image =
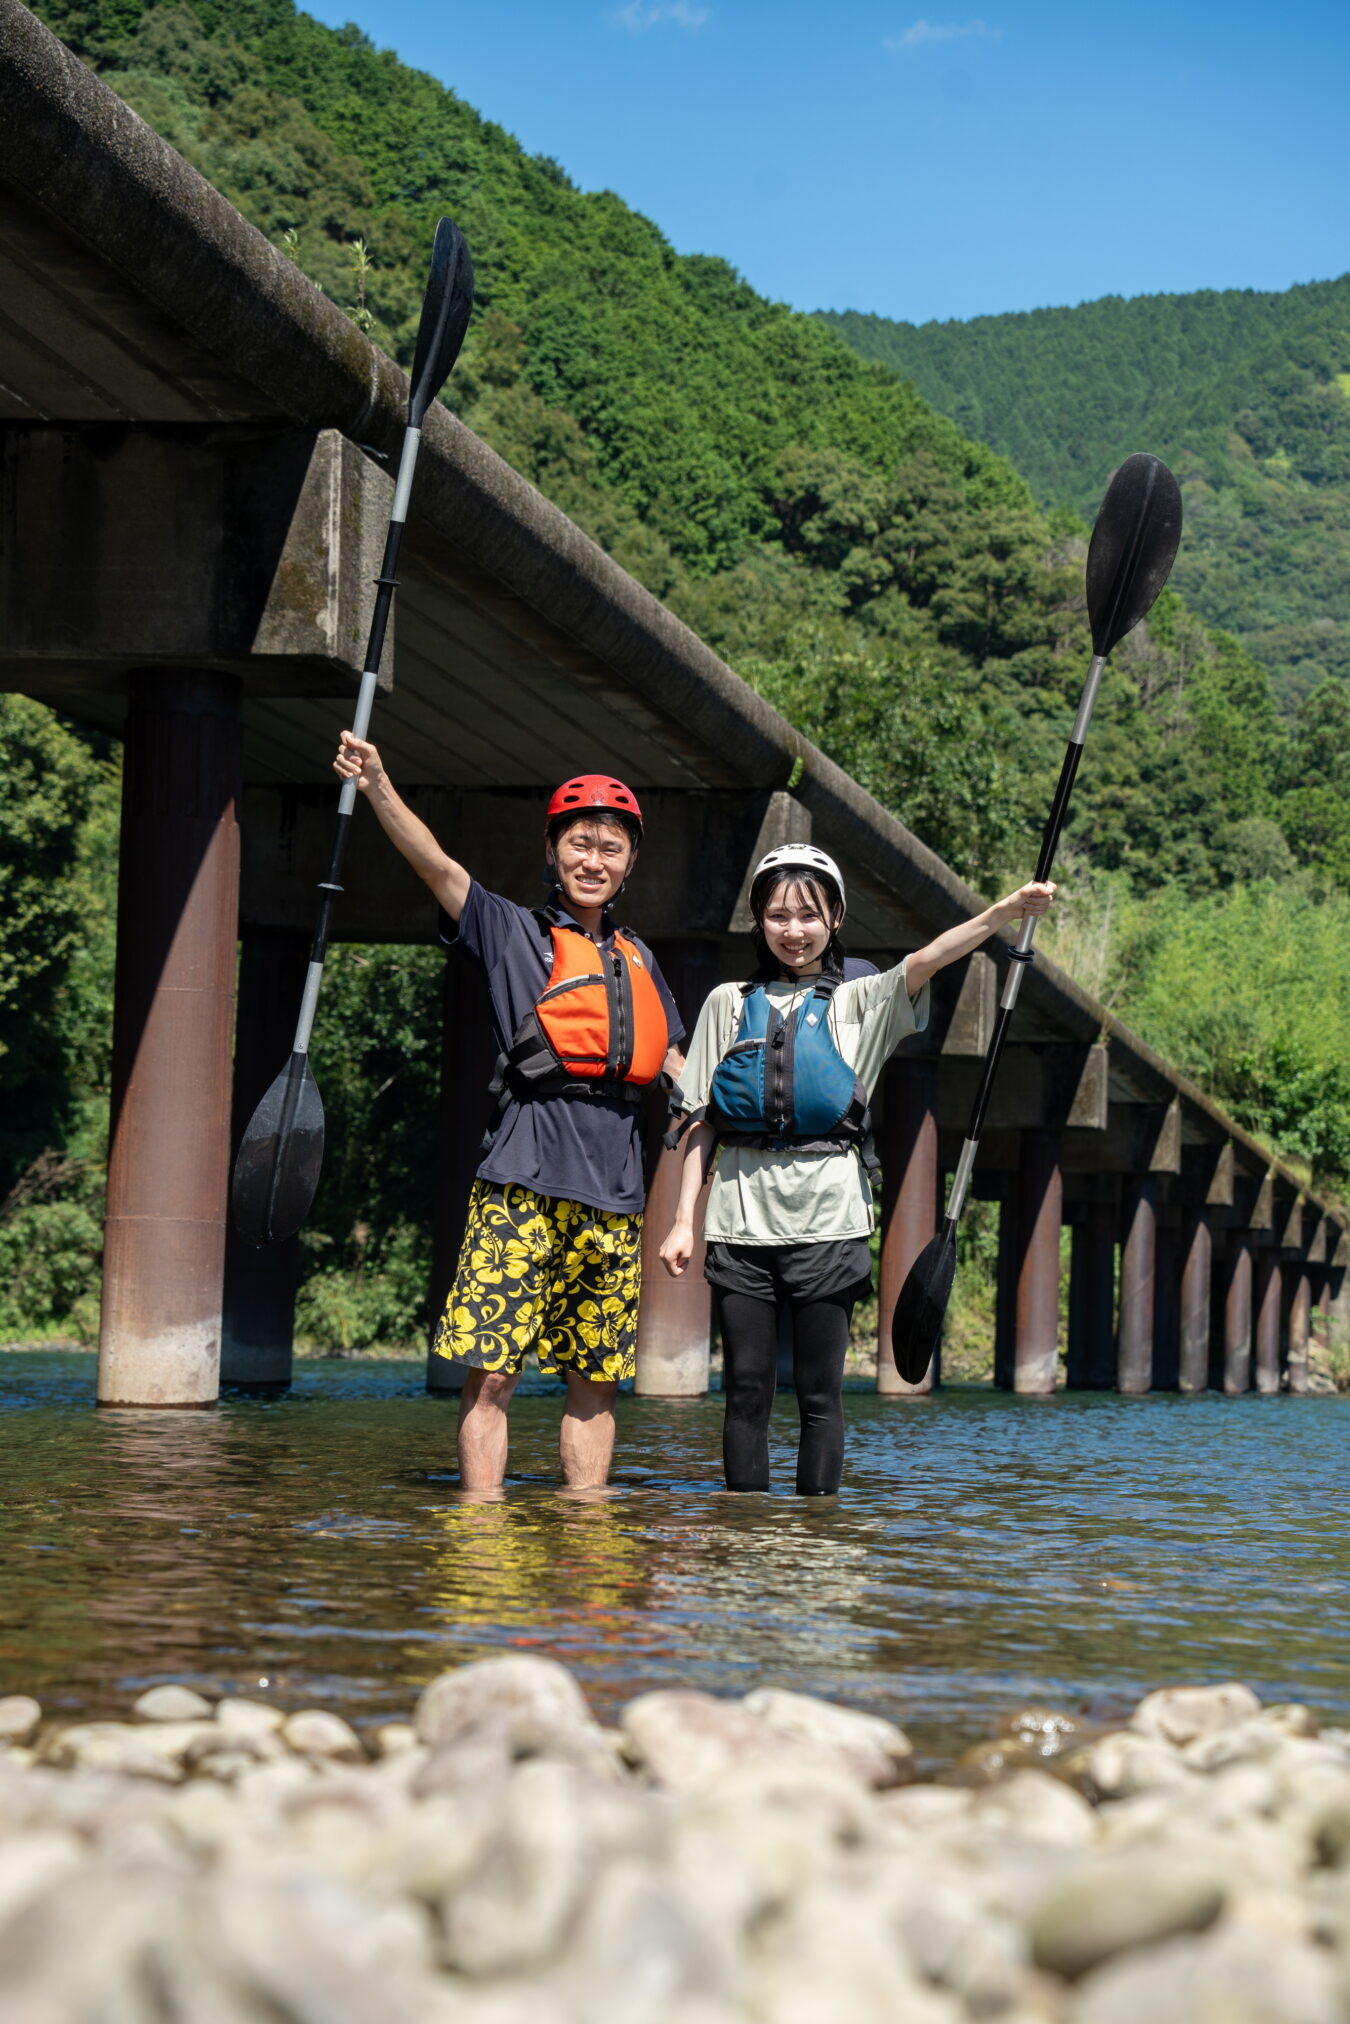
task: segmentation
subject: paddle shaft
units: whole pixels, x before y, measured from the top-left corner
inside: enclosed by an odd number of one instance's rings
[[[944,1227],[944,1236],[953,1232],[967,1193],[992,1089],[1026,967],[1034,960],[1034,938],[1038,917],[1029,915],[1024,918],[1016,943],[1009,950],[1009,965],[995,1026],[952,1185]],[[1091,660],[1042,841],[1035,872],[1036,883],[1049,879],[1107,658],[1095,653]]]
[[[406,429],[380,575],[376,578],[377,592],[352,728],[356,738],[366,738],[373,706],[385,636],[396,584],[396,571],[420,442],[420,429],[410,425]],[[316,1013],[335,904],[342,892],[341,871],[357,790],[355,778],[344,781],[340,794],[332,848],[326,876],[319,886],[321,899],[293,1045],[293,1056],[306,1056]]]

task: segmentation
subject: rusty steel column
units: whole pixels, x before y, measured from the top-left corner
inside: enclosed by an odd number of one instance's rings
[[[1179,1388],[1181,1230],[1178,1222],[1160,1216],[1156,1231],[1155,1264],[1154,1348],[1152,1389],[1175,1391]]]
[[[241,934],[232,1103],[232,1148],[236,1148],[258,1102],[289,1057],[307,966],[310,938],[299,932],[252,928]],[[229,1223],[226,1241],[220,1380],[254,1386],[285,1386],[291,1379],[294,1313],[300,1256],[299,1237],[264,1247],[246,1244]]]
[[[466,1220],[471,1185],[482,1156],[481,1143],[495,1107],[489,1091],[497,1056],[486,980],[480,963],[453,947],[447,952],[443,978],[442,1030],[432,1222],[432,1259],[429,1289],[429,1335],[433,1341],[454,1278]],[[434,1353],[428,1341],[426,1388],[433,1392],[459,1392],[463,1382],[463,1367]]]
[[[711,1294],[703,1273],[702,1204],[697,1212],[695,1250],[682,1278],[673,1280],[659,1260],[659,1249],[675,1216],[685,1146],[669,1152],[659,1145],[665,1121],[664,1107],[657,1107],[651,1120],[650,1175],[642,1235],[643,1283],[640,1301],[635,1394],[656,1397],[703,1397],[709,1385]],[[668,984],[686,1029],[686,1044],[702,1004],[719,978],[718,943],[707,938],[684,941],[666,940],[653,944],[653,954]]]
[[[1310,1292],[1310,1346],[1325,1354],[1330,1344],[1329,1286],[1330,1272],[1326,1266],[1318,1266],[1312,1270]]]
[[[1311,1306],[1311,1283],[1310,1268],[1306,1261],[1296,1260],[1291,1269],[1292,1288],[1289,1321],[1288,1352],[1288,1386],[1291,1393],[1306,1393],[1308,1389]]]
[[[1121,1255],[1117,1363],[1117,1387],[1123,1394],[1147,1393],[1152,1383],[1158,1183],[1153,1175],[1132,1176],[1127,1182]]]
[[[1058,1376],[1060,1249],[1063,1195],[1060,1133],[1039,1128],[1023,1131],[1017,1187],[1017,1248],[1013,1357],[1013,1387],[1019,1394],[1048,1395],[1056,1391]]]
[[[1278,1251],[1266,1248],[1257,1256],[1255,1303],[1255,1388],[1263,1395],[1277,1394],[1280,1388],[1280,1330],[1282,1295],[1282,1275]]]
[[[1199,1208],[1188,1210],[1183,1224],[1178,1387],[1183,1393],[1200,1393],[1208,1388],[1212,1254],[1212,1232],[1206,1210]]]
[[[1239,1395],[1249,1391],[1251,1384],[1253,1298],[1252,1246],[1247,1231],[1231,1231],[1225,1270],[1223,1389],[1227,1395]]]
[[[1115,1316],[1115,1252],[1119,1210],[1113,1203],[1089,1202],[1083,1220],[1073,1226],[1070,1277],[1069,1330],[1066,1381],[1067,1388],[1110,1390],[1115,1382],[1114,1320]]]
[[[241,788],[241,713],[238,681],[217,674],[156,670],[131,676],[124,746],[108,1187],[97,1397],[102,1405],[194,1407],[213,1405],[218,1393],[230,1140],[231,1044],[234,1008],[239,874],[238,804]]]
[[[1016,1311],[1019,1246],[1019,1224],[1015,1179],[999,1206],[999,1227],[996,1269],[996,1301],[993,1382],[997,1389],[1013,1390],[1015,1371]]]
[[[921,1396],[931,1393],[939,1377],[940,1347],[922,1378],[911,1386],[899,1375],[889,1343],[894,1307],[912,1264],[938,1230],[940,1181],[938,1144],[938,1066],[935,1060],[892,1058],[883,1072],[878,1148],[883,1174],[876,1390],[888,1396]]]

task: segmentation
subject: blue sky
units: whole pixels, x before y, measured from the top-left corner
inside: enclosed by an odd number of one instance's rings
[[[1064,4],[1043,0],[625,0],[338,0],[309,8],[334,26],[350,19],[515,134],[528,151],[555,156],[582,188],[611,188],[658,224],[679,251],[722,254],[761,292],[802,309],[852,307],[922,321],[1122,295],[1212,287],[1278,288],[1350,269],[1350,180],[1346,83],[1350,68],[1350,5],[1304,4]]]

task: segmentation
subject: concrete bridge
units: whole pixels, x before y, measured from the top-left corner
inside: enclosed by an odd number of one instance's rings
[[[112,1129],[98,1398],[105,1403],[209,1405],[224,1379],[278,1384],[288,1378],[297,1247],[247,1253],[226,1235],[230,1142],[287,1051],[334,802],[329,757],[354,697],[407,394],[402,374],[282,255],[13,0],[0,0],[0,453],[3,457],[0,682],[123,737],[126,758],[119,894]],[[850,887],[850,944],[887,964],[981,904],[945,864],[753,693],[697,638],[443,408],[428,417],[376,736],[413,804],[490,884],[526,901],[538,894],[541,793],[567,772],[609,767],[641,790],[654,837],[631,896],[630,923],[653,942],[688,1023],[710,986],[743,962],[748,869],[772,842],[810,836],[842,860]],[[1039,961],[1029,977],[976,1172],[975,1194],[1000,1201],[997,1380],[1028,1394],[1056,1389],[1061,1226],[1072,1228],[1067,1384],[1126,1391],[1305,1388],[1314,1317],[1346,1310],[1347,1221],[1062,972]],[[878,1107],[884,1198],[881,1335],[910,1262],[935,1229],[994,1012],[1004,958],[997,948],[941,978],[929,1032],[887,1067]],[[448,1285],[482,1124],[491,1045],[473,975],[451,959],[446,972],[433,1299]],[[707,1386],[709,1300],[698,1271],[678,1286],[654,1269],[642,1300],[639,1392],[690,1395]],[[338,934],[356,941],[431,940],[432,908],[369,822],[357,822]],[[666,1159],[651,1184],[651,1257],[667,1222],[675,1175]],[[905,1386],[883,1355],[877,1384],[898,1396],[932,1388]]]

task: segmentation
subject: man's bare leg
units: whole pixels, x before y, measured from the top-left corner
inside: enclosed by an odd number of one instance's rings
[[[560,1451],[564,1482],[570,1489],[603,1487],[607,1479],[615,1438],[613,1402],[618,1387],[614,1381],[593,1381],[568,1370],[565,1374],[567,1393],[560,1434]]]
[[[520,1374],[469,1369],[460,1400],[457,1440],[457,1451],[462,1489],[485,1490],[499,1488],[504,1478],[508,1452],[507,1406]]]

